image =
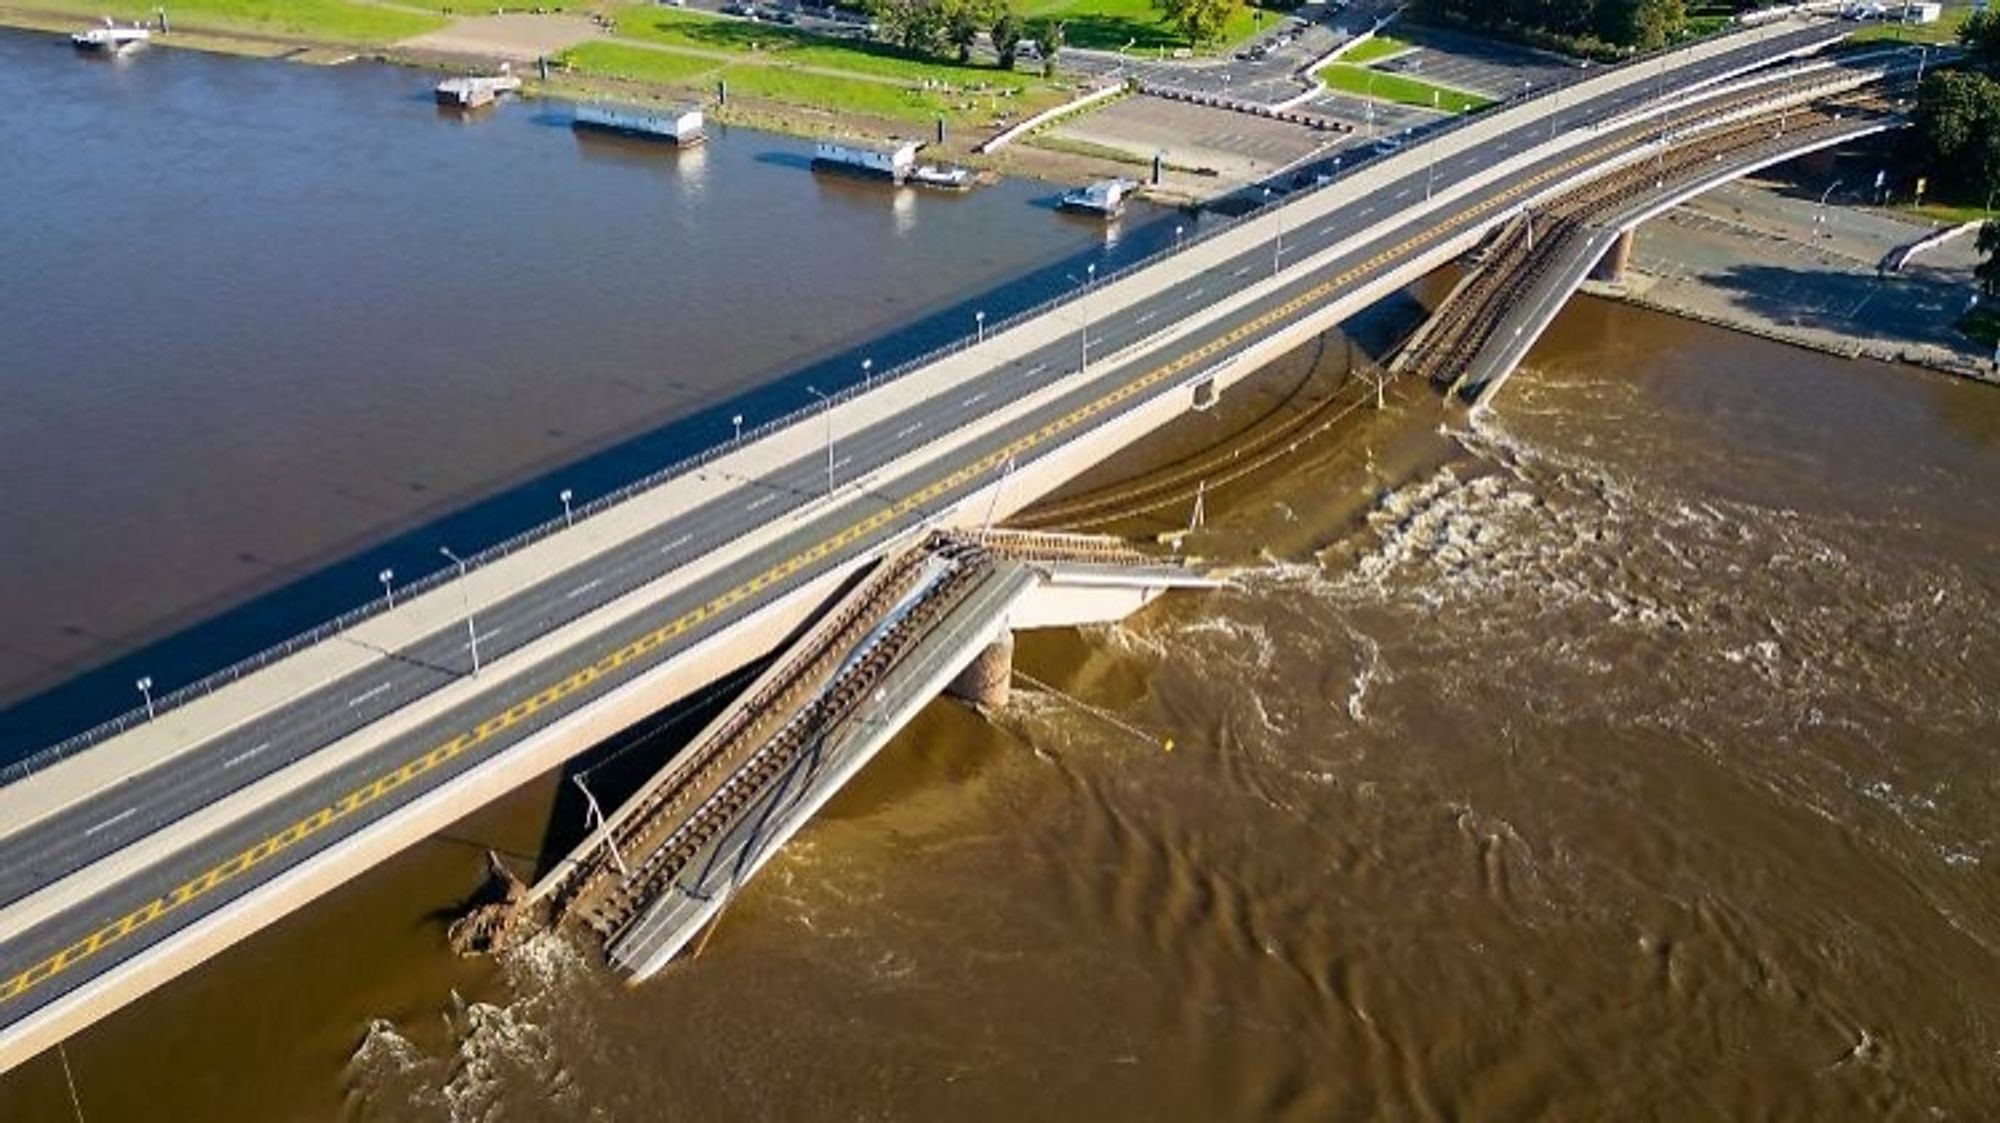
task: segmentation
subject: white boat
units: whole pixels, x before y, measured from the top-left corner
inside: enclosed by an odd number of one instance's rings
[[[975,183],[974,172],[964,167],[944,165],[922,164],[909,173],[908,182],[915,185],[948,190],[969,190]]]
[[[80,50],[114,54],[124,54],[136,49],[150,41],[151,31],[140,25],[120,26],[106,16],[100,26],[73,33],[70,37],[73,45]]]
[[[1139,185],[1133,181],[1124,179],[1099,180],[1084,187],[1069,190],[1061,196],[1058,205],[1061,210],[1095,214],[1108,218],[1115,217],[1122,213],[1127,196]]]

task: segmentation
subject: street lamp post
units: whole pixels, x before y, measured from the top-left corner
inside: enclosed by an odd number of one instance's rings
[[[1283,226],[1283,217],[1282,208],[1274,209],[1274,216],[1277,226],[1273,255],[1273,276],[1277,275],[1281,269]],[[1273,196],[1272,189],[1267,186],[1262,189],[1267,206],[1271,204]]]
[[[741,413],[733,414],[731,419],[734,430],[734,441],[740,443],[742,436],[743,415]]]
[[[1182,247],[1182,241],[1184,233],[1184,225],[1178,223],[1174,229],[1174,243],[1175,251],[1178,252]]]
[[[456,566],[461,587],[462,601],[468,635],[468,644],[472,666],[472,674],[476,676],[480,669],[480,657],[478,645],[478,636],[469,596],[469,588],[464,585],[467,570],[466,563],[448,548],[440,546],[440,553]]]
[[[573,489],[565,488],[559,492],[559,499],[563,507],[564,518],[566,528],[573,526],[573,511],[572,507]]]
[[[832,400],[826,395],[809,384],[806,389],[823,403],[823,413],[825,417],[827,492],[829,499],[833,495],[835,486],[834,449],[832,419]]]
[[[870,387],[872,378],[872,372],[873,362],[872,358],[864,358],[861,363],[861,369],[863,376],[863,383],[864,391]]]
[[[1080,338],[1080,360],[1079,373],[1087,373],[1088,359],[1090,312],[1088,301],[1094,279],[1096,267],[1095,262],[1086,265],[1086,276],[1083,286],[1083,296],[1079,301],[1079,308],[1082,318]]]
[[[385,567],[378,574],[378,580],[384,588],[388,608],[393,609],[395,604],[392,584],[394,576],[394,570]]]
[[[136,689],[142,693],[148,720],[152,720],[157,716],[151,692],[153,685],[153,679],[149,676],[137,678],[135,685]]]
[[[1832,237],[1827,207],[1830,195],[1841,184],[1842,180],[1836,179],[1822,192],[1815,217],[1815,222],[1820,228],[1820,234],[1824,237]]]
[[[974,313],[976,333],[975,343],[983,343],[983,326],[986,314],[982,309]]]

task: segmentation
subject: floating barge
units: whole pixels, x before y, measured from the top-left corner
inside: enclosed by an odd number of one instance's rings
[[[73,33],[70,37],[73,46],[80,51],[117,55],[122,55],[138,49],[149,43],[152,32],[145,27],[135,24],[131,26],[119,26],[106,16],[100,26]]]
[[[571,127],[581,130],[601,131],[646,139],[662,140],[680,147],[697,145],[705,141],[704,114],[699,108],[689,107],[662,114],[621,110],[595,105],[581,105],[575,108]]]
[[[1124,179],[1107,179],[1065,192],[1059,199],[1058,206],[1061,210],[1095,215],[1109,219],[1121,215],[1128,197],[1139,186],[1136,182]]]
[[[981,175],[969,169],[955,166],[917,163],[917,155],[925,145],[916,141],[901,142],[887,148],[851,145],[821,140],[816,145],[811,167],[816,171],[882,180],[898,185],[910,185],[942,190],[965,191],[986,181]]]
[[[523,84],[521,79],[511,74],[504,73],[496,76],[468,76],[449,78],[439,82],[435,88],[436,101],[441,106],[469,109],[482,107],[491,103],[502,94],[519,92]]]

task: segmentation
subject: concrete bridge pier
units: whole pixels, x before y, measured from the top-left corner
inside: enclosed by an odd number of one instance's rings
[[[945,687],[948,694],[984,709],[997,709],[1005,706],[1009,698],[1015,640],[1011,630],[1003,630],[998,638],[984,647],[978,655]]]
[[[1623,284],[1632,253],[1634,237],[1634,229],[1627,229],[1619,235],[1590,273],[1591,280],[1607,284]]]

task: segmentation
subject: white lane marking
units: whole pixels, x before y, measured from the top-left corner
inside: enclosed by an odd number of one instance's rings
[[[85,836],[96,834],[108,828],[114,824],[136,813],[138,807],[132,807],[85,830]]]
[[[772,502],[776,499],[776,493],[768,493],[747,505],[746,510],[754,511]]]
[[[1030,376],[1041,372],[1047,368],[1047,363],[1038,363],[1027,370],[1026,374]]]
[[[1335,229],[1333,225],[1329,225],[1321,228],[1319,232],[1323,237],[1332,235]]]
[[[483,642],[489,640],[494,636],[505,630],[505,625],[485,630],[478,631],[478,639]],[[472,645],[468,642],[458,645],[462,651],[468,651]]]
[[[587,593],[603,584],[603,578],[597,578],[575,588],[565,594],[565,599],[574,599]]]
[[[691,534],[683,534],[674,539],[660,548],[659,553],[663,555],[671,552],[689,542],[691,538]]]
[[[360,695],[350,699],[347,704],[351,708],[358,706],[367,701],[382,694],[390,689],[393,684],[386,682]]]
[[[241,762],[266,750],[271,746],[272,742],[266,741],[226,759],[222,765],[226,768],[232,767]]]
[[[916,421],[902,428],[895,434],[895,438],[899,440],[910,436],[919,431],[922,427],[922,421]]]
[[[962,404],[965,407],[970,407],[976,405],[987,397],[987,392],[983,391],[971,396],[965,399]]]
[[[1394,198],[1400,200],[1408,197],[1412,194],[1414,189],[1410,187],[1406,187],[1395,195]]]
[[[1250,266],[1245,266],[1231,272],[1230,276],[1239,278],[1247,275],[1250,271]]]
[[[1191,301],[1201,297],[1205,292],[1205,288],[1197,288],[1188,294],[1187,299]]]
[[[1374,203],[1359,209],[1357,215],[1361,217],[1365,217],[1373,213],[1375,207]]]
[[[1158,312],[1148,312],[1135,319],[1135,325],[1143,325],[1148,323],[1156,318]]]
[[[836,470],[849,464],[852,459],[852,455],[842,457],[835,461],[832,466]]]

